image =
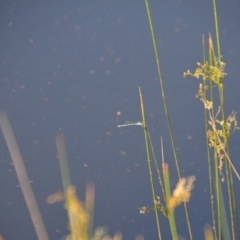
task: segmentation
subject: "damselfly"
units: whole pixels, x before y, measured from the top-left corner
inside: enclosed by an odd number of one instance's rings
[[[143,126],[143,123],[141,122],[134,122],[126,121],[125,124],[119,125],[117,127],[133,126],[135,125],[136,126]]]

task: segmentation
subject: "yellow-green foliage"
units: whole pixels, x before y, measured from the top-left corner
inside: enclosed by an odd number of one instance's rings
[[[70,225],[70,233],[69,240],[88,240],[88,232],[89,216],[87,212],[84,208],[83,205],[77,197],[76,194],[76,188],[73,186],[69,186],[67,189],[66,193],[65,208],[67,209],[69,217]]]
[[[52,204],[58,202],[65,201],[64,205],[67,211],[69,219],[69,226],[70,234],[67,238],[67,240],[86,240],[90,239],[88,235],[88,230],[90,219],[88,212],[85,209],[83,204],[78,198],[76,194],[76,188],[72,185],[70,185],[67,189],[65,194],[61,193],[63,192],[58,192],[48,196],[47,201],[48,204]]]
[[[202,77],[203,80],[212,80],[215,84],[220,85],[222,84],[222,79],[227,75],[224,71],[224,69],[226,65],[227,64],[221,61],[221,60],[216,58],[215,65],[212,65],[207,62],[206,62],[203,64],[199,63],[199,62],[197,63],[198,67],[195,72],[196,73],[192,73],[188,70],[185,74],[184,72],[184,76],[192,76],[198,78]]]

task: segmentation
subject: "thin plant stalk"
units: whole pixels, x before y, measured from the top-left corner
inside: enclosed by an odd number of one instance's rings
[[[149,131],[147,131],[147,133],[148,137],[151,150],[151,151],[155,165],[155,166],[157,173],[159,181],[159,182],[161,189],[164,199],[165,203],[166,201],[165,190],[164,191],[163,183],[160,172],[157,162],[156,157],[154,150],[152,141]],[[162,139],[161,140],[162,142]]]
[[[160,85],[162,98],[163,100],[164,108],[166,116],[171,143],[177,171],[179,180],[181,177],[180,170],[177,156],[175,144],[174,140],[173,133],[171,125],[170,118],[168,110],[167,103],[165,95],[164,86],[161,72],[160,63],[157,46],[156,39],[154,31],[154,27],[153,27],[151,14],[148,2],[148,0],[145,0],[145,4],[148,18],[151,35],[152,39],[155,56],[155,60],[156,60],[158,74]],[[189,234],[190,240],[193,240],[192,232],[191,227],[188,211],[186,203],[184,203],[185,212],[187,223]]]
[[[145,117],[145,113],[144,108],[143,99],[140,87],[139,86],[139,90],[140,102],[141,108],[142,120],[144,131],[145,145],[146,149],[148,166],[150,179],[152,193],[153,201],[155,212],[155,216],[157,225],[158,233],[159,240],[163,239],[162,238],[161,235],[160,227],[160,223],[157,208],[156,201],[156,197],[154,185],[152,170],[152,166],[150,157],[149,144],[148,136],[147,131],[148,131]]]
[[[221,204],[222,202],[221,206],[222,222],[222,235],[223,239],[227,240],[228,239],[234,239],[236,238],[231,238],[230,235],[229,226],[227,225],[229,225],[227,220],[226,207],[225,209],[224,199],[222,191],[222,188],[220,188]]]
[[[212,166],[210,153],[208,137],[207,138],[208,120],[208,113],[206,108],[204,108],[205,129],[205,130],[207,155],[208,163],[209,185],[210,193],[211,214],[212,216],[213,227],[213,230],[215,239],[217,239],[216,225],[216,221],[214,212],[214,203],[215,199],[213,198],[214,194],[213,189],[213,184],[212,177],[213,179],[212,172]],[[206,62],[205,43],[204,34],[202,37],[203,55],[203,60],[204,64]],[[204,95],[206,95],[206,90],[207,84],[206,86],[206,81],[203,81],[204,91]],[[212,95],[212,88],[211,90],[211,97]],[[206,233],[208,233],[210,232],[206,230]],[[209,234],[207,235],[210,239]],[[212,235],[212,232],[211,233]]]
[[[86,190],[85,207],[87,212],[88,212],[90,219],[88,229],[88,236],[93,236],[93,228],[94,214],[94,210],[95,192],[95,187],[93,182],[89,182],[87,185]]]
[[[25,201],[31,217],[37,236],[39,240],[47,240],[49,239],[42,219],[36,200],[29,180],[19,148],[15,137],[10,123],[8,119],[7,115],[4,111],[0,111],[0,125],[11,156],[13,163],[20,185]]]
[[[230,214],[231,223],[233,236],[233,240],[236,238],[240,238],[239,237],[238,220],[237,215],[236,205],[234,187],[231,168],[229,166],[228,162],[226,161],[225,160],[226,164],[225,165],[227,177],[228,191],[229,198]],[[217,45],[218,59],[222,58],[221,57],[220,41],[219,32],[218,16],[217,11],[216,0],[213,0],[214,21],[215,23],[216,39]],[[224,113],[224,89],[222,84],[220,88],[219,86],[219,92],[221,105],[222,115],[222,119],[225,120]],[[228,141],[227,143],[227,148],[228,156],[230,156],[229,152]]]
[[[166,100],[164,86],[161,72],[159,56],[158,53],[156,40],[153,26],[151,14],[148,2],[148,0],[145,0],[145,4],[146,6],[149,23],[152,39],[155,56],[155,58],[157,66],[158,75],[160,84],[161,92],[163,100],[164,108],[167,120],[168,127],[170,135],[171,142],[177,170],[179,178],[179,180],[181,176],[180,174],[180,170],[177,158],[176,149],[173,134],[171,125],[170,118],[168,111],[167,102]]]
[[[169,175],[168,164],[165,163],[164,153],[163,142],[161,137],[161,147],[162,165],[163,177],[164,181],[165,191],[165,204],[167,209],[167,215],[169,222],[172,235],[173,239],[178,239],[178,237],[176,225],[174,215],[174,210],[168,208],[168,204],[169,200],[171,197],[171,193]]]
[[[75,187],[71,185],[70,173],[69,172],[68,162],[66,148],[64,139],[64,135],[61,133],[56,134],[56,144],[58,153],[58,157],[60,166],[62,180],[65,198],[66,201],[65,206],[67,210],[69,225],[70,225],[71,239],[74,240],[80,240],[78,239],[86,240],[90,238],[88,237],[93,235],[93,220],[94,202],[94,198],[95,192],[93,183],[88,183],[86,189],[86,203],[84,208],[82,203],[78,199],[75,192],[76,191]]]
[[[233,236],[233,240],[235,240],[235,238],[239,238],[239,233],[238,226],[238,222],[236,206],[235,195],[233,180],[232,174],[232,170],[225,156],[225,166],[227,178],[228,190],[229,201],[230,213],[231,224]],[[216,37],[217,47],[218,59],[222,58],[221,57],[220,43],[219,30],[217,10],[216,4],[216,0],[213,0],[214,17],[215,21],[215,25]],[[222,118],[225,122],[224,100],[224,85],[222,84],[218,86],[221,109]],[[227,153],[228,156],[230,156],[228,141],[226,137],[225,141]],[[214,58],[215,60],[216,58],[214,52],[214,50],[211,38],[210,39],[210,46],[212,50]],[[223,132],[224,130],[226,136],[226,130],[227,129],[223,128]]]
[[[56,133],[56,145],[58,154],[58,158],[60,166],[61,175],[64,192],[65,194],[67,190],[67,189],[71,184],[71,182],[69,170],[67,156],[65,144],[64,140],[64,136],[62,133],[58,133],[57,135]]]
[[[206,132],[208,137],[207,142],[210,185],[210,189],[212,185],[211,183],[211,178],[212,174],[210,157],[208,148],[213,147],[214,176],[215,178],[214,184],[216,201],[217,219],[215,223],[215,217],[213,213],[214,205],[212,202],[212,212],[215,229],[215,235],[216,239],[229,238],[230,232],[228,229],[226,213],[223,194],[221,194],[222,190],[221,180],[223,182],[226,174],[227,182],[228,197],[230,216],[232,231],[232,235],[231,239],[235,240],[238,236],[238,230],[236,204],[232,174],[232,170],[240,180],[240,176],[238,173],[231,160],[228,146],[229,138],[232,131],[238,129],[237,122],[235,117],[236,113],[232,112],[225,120],[224,111],[223,78],[226,75],[224,71],[225,63],[222,62],[221,59],[216,57],[211,36],[209,36],[209,62],[205,61],[205,51],[204,54],[204,64],[198,63],[198,67],[194,74],[188,72],[184,75],[191,75],[197,78],[202,77],[204,84],[200,84],[198,93],[197,95],[204,104],[204,106],[207,110],[205,114]],[[220,102],[220,106],[216,111],[215,106],[215,101]],[[208,99],[206,90],[210,88],[210,102]],[[218,94],[215,93],[214,88],[217,85]],[[205,84],[208,79],[209,81],[209,85]],[[211,201],[213,191],[211,190]],[[223,171],[223,166],[225,166],[225,171]]]
[[[214,18],[215,25],[216,37],[217,44],[218,54],[218,55],[219,60],[221,56],[220,43],[219,30],[218,21],[218,17],[217,13],[216,0],[213,0],[213,4]]]
[[[238,230],[236,228],[237,216],[235,207],[235,197],[233,183],[232,174],[232,170],[235,172],[239,179],[239,176],[229,157],[230,155],[228,145],[228,139],[226,130],[225,126],[223,126],[224,138],[224,145],[226,146],[226,150],[224,149],[225,154],[224,155],[224,160],[226,173],[229,202],[230,217],[232,230],[233,235],[232,238],[234,240],[237,235]],[[225,121],[224,101],[223,86],[225,86],[221,83],[216,86],[218,86],[220,103],[221,109],[222,120]],[[209,52],[210,66],[216,66],[216,56],[215,56],[213,44],[211,36],[209,38]],[[220,226],[219,233],[223,234],[225,233],[220,230],[225,228],[225,224],[223,224],[223,220],[222,217],[226,214],[222,213],[224,215],[219,215],[218,221]],[[217,191],[217,199],[221,197],[222,201],[219,200],[218,205],[218,211],[219,211],[226,208],[221,205],[225,203],[223,197],[219,196],[220,192]],[[216,168],[215,172],[220,170],[219,169],[219,161],[217,157],[214,162],[216,162],[215,167]],[[218,189],[217,185],[216,188],[217,190],[221,188],[221,186],[220,185]],[[218,46],[218,51],[220,51],[220,46]],[[214,113],[212,109],[212,114],[214,117]],[[214,99],[212,96],[212,100],[214,103]],[[220,182],[216,182],[216,184],[220,184]],[[217,33],[215,34],[219,37]],[[219,79],[219,83],[220,81],[222,79]],[[218,42],[219,45],[219,39],[217,42]],[[210,83],[212,82],[211,80]]]
[[[166,200],[167,200],[166,204],[168,205],[168,202],[171,196],[170,183],[169,179],[169,175],[168,164],[164,163],[162,165],[163,173],[164,183],[166,195]],[[168,217],[171,231],[172,235],[172,237],[174,240],[179,238],[178,237],[177,230],[174,215],[174,210],[172,210],[168,208]]]
[[[56,145],[58,154],[58,158],[60,166],[61,176],[63,185],[64,193],[66,199],[66,203],[67,205],[70,201],[68,197],[68,193],[71,193],[70,188],[71,190],[71,183],[69,170],[67,156],[64,138],[64,136],[62,133],[58,133],[57,135],[56,133]],[[68,219],[69,225],[71,232],[75,231],[73,230],[75,225],[75,218],[73,214],[67,209]]]
[[[221,186],[220,183],[219,168],[218,170],[219,163],[217,153],[215,149],[214,150],[214,159],[215,185],[216,196],[217,212],[217,237],[218,235],[217,239],[221,239],[221,233],[222,235],[221,226],[221,218],[222,220],[221,211],[221,205],[220,190]],[[214,64],[214,56],[212,40],[211,36],[209,36],[209,64],[211,68]],[[213,106],[211,110],[212,114],[212,116],[215,116],[214,107],[215,106],[214,102],[215,102],[213,90],[213,84],[211,80],[209,84],[210,86],[210,99],[212,102]]]

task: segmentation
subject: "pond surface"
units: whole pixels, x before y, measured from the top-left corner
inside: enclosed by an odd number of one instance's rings
[[[25,1],[1,1],[0,14],[1,37],[0,42],[0,108],[7,112],[19,145],[30,180],[50,239],[57,240],[68,234],[67,215],[62,203],[47,205],[46,198],[51,194],[62,189],[62,185],[55,141],[55,135],[59,132],[64,132],[72,182],[77,188],[77,195],[84,201],[86,184],[91,181],[95,183],[95,226],[109,226],[111,236],[115,231],[122,231],[124,239],[134,239],[136,235],[141,234],[147,239],[157,239],[157,235],[154,212],[142,216],[139,212],[140,207],[152,204],[149,176],[142,128],[138,126],[116,128],[126,121],[141,121],[138,87],[141,87],[144,100],[148,126],[154,145],[157,157],[160,165],[160,137],[163,137],[165,160],[169,165],[172,188],[178,182],[162,101],[151,37],[144,1],[77,1],[73,0]],[[202,105],[195,97],[199,83],[195,78],[183,78],[183,72],[189,69],[195,71],[196,62],[202,62],[202,35],[208,36],[209,32],[215,37],[212,5],[211,1],[154,1],[149,1],[152,14],[159,51],[166,96],[180,164],[182,176],[195,175],[197,179],[191,200],[188,205],[195,240],[203,238],[203,228],[206,223],[211,224],[204,124],[204,113]],[[0,231],[5,239],[37,239],[3,135],[0,132],[0,192]],[[220,35],[223,60],[226,64],[225,97],[227,115],[233,110],[239,111],[240,94],[239,68],[240,56],[240,2],[222,0],[218,4]],[[240,172],[240,135],[238,131],[231,139],[232,160]],[[182,207],[175,209],[179,234],[185,239],[189,239]],[[164,239],[169,239],[168,223],[163,218],[162,223]]]

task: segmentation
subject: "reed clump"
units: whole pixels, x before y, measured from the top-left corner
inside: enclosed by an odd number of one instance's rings
[[[203,104],[206,139],[206,147],[208,168],[209,186],[209,203],[211,207],[212,223],[204,228],[205,240],[234,239],[240,239],[237,209],[237,203],[234,185],[234,178],[233,174],[240,180],[239,174],[232,161],[229,149],[229,139],[234,132],[239,129],[235,111],[232,111],[226,118],[225,111],[224,86],[224,79],[226,76],[225,68],[226,64],[222,59],[220,47],[216,1],[213,0],[213,7],[216,35],[216,43],[214,44],[211,35],[209,35],[208,42],[208,49],[206,52],[205,40],[203,36],[203,63],[197,62],[197,67],[194,72],[188,71],[184,72],[184,77],[190,76],[201,80],[196,96]],[[141,89],[139,88],[140,103],[142,118],[141,124],[135,124],[143,127],[144,134],[149,175],[151,184],[153,206],[144,206],[140,208],[140,213],[145,214],[151,211],[155,212],[156,222],[159,240],[163,239],[161,230],[160,221],[162,215],[168,218],[173,240],[178,239],[177,223],[174,210],[178,206],[182,204],[184,206],[189,239],[193,240],[195,238],[191,228],[194,221],[190,219],[186,203],[190,200],[191,192],[195,179],[194,175],[187,178],[181,176],[179,162],[176,150],[167,102],[165,95],[164,84],[161,72],[159,55],[148,0],[145,0],[146,7],[152,39],[161,91],[171,143],[179,180],[175,189],[171,194],[169,170],[164,160],[163,147],[162,148],[162,174],[160,174],[153,147],[150,134],[148,130],[145,114],[144,105]],[[157,172],[160,186],[162,193],[162,197],[156,196],[156,192],[153,174],[153,161]],[[228,194],[224,196],[223,189],[226,189]],[[158,212],[162,213],[159,216]]]
[[[224,82],[226,75],[225,69],[226,63],[222,61],[218,29],[218,23],[216,5],[216,1],[213,0],[213,10],[215,19],[216,39],[216,52],[211,35],[208,39],[208,52],[205,51],[205,40],[203,36],[203,63],[197,62],[197,67],[194,72],[188,71],[184,72],[184,77],[193,77],[202,81],[199,85],[196,96],[203,104],[205,120],[206,146],[208,168],[209,186],[209,202],[211,209],[212,223],[203,227],[205,240],[236,240],[240,238],[237,211],[237,204],[234,186],[233,173],[240,180],[238,172],[230,156],[229,147],[229,140],[233,132],[239,129],[236,116],[236,112],[232,111],[229,116],[225,117]],[[118,125],[118,127],[125,127],[134,125],[139,126],[143,129],[150,182],[152,194],[152,206],[143,206],[139,208],[140,214],[146,214],[153,211],[155,215],[158,237],[159,240],[163,240],[161,225],[162,219],[167,219],[171,233],[171,239],[175,240],[179,239],[177,227],[177,218],[175,214],[176,207],[183,206],[185,211],[186,225],[190,240],[195,239],[192,229],[193,219],[190,219],[187,204],[190,200],[196,178],[194,175],[187,177],[181,176],[179,162],[176,149],[164,87],[164,83],[162,78],[158,50],[148,0],[145,0],[146,7],[152,39],[161,91],[172,148],[174,158],[178,176],[178,182],[175,189],[171,190],[170,183],[170,175],[168,165],[164,159],[164,150],[161,138],[162,168],[159,169],[150,134],[148,130],[147,120],[145,116],[145,108],[142,93],[139,87],[140,104],[142,120],[135,123]],[[88,235],[88,239],[104,239],[105,234],[103,229],[95,231],[95,235]],[[161,197],[156,195],[156,184],[153,175],[153,170],[156,170],[162,195]],[[227,188],[228,195],[223,197],[223,187]],[[97,235],[102,237],[89,237]],[[81,212],[82,216],[88,216]],[[122,235],[116,235],[121,239]],[[217,92],[212,90],[217,88]],[[84,217],[87,222],[88,217]],[[85,239],[86,235],[84,237],[78,239]],[[112,239],[109,235],[107,239]]]

